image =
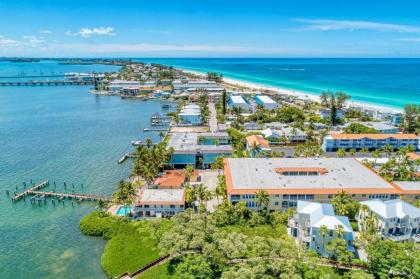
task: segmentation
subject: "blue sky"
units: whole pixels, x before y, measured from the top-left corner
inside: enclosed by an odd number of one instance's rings
[[[416,0],[395,1],[391,0],[351,0],[324,0],[228,1],[197,0],[193,1],[139,0],[135,1],[101,0],[70,1],[50,0],[36,1],[0,0],[0,56],[18,56],[63,57],[67,56],[88,57],[420,57],[420,1]]]

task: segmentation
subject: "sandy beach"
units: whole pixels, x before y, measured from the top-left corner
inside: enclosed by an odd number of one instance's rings
[[[283,88],[271,86],[267,86],[267,85],[249,82],[223,77],[224,83],[235,86],[250,88],[248,89],[259,91],[268,90],[277,92],[279,94],[295,96],[299,99],[304,100],[310,100],[318,102],[320,101],[320,97],[314,93],[310,93],[306,92]],[[347,107],[360,107],[366,110],[378,111],[382,112],[391,113],[402,113],[403,111],[402,109],[370,104],[359,102],[351,101],[347,101]],[[182,71],[203,77],[206,77],[206,73],[180,68],[178,68]]]

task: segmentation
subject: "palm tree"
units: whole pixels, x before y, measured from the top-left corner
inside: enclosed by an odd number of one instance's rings
[[[343,238],[344,234],[344,229],[342,225],[338,225],[335,227],[335,231],[336,235],[340,238]]]
[[[256,193],[257,203],[257,205],[259,209],[259,212],[261,212],[263,206],[265,207],[263,208],[268,208],[269,202],[270,202],[269,195],[266,191],[262,190],[261,190]]]
[[[373,151],[372,154],[372,155],[375,159],[375,166],[377,162],[377,159],[381,157],[382,155],[380,150],[377,149]]]
[[[227,201],[227,187],[226,182],[225,175],[221,174],[222,175],[218,175],[218,179],[217,186],[215,192],[218,199],[219,196],[223,197],[224,202],[226,199]]]
[[[194,168],[192,165],[187,165],[184,169],[185,179],[188,183],[189,182],[192,176],[195,169]]]
[[[414,133],[420,126],[420,105],[412,104],[407,104],[404,109],[404,129],[406,133]]]
[[[108,206],[108,202],[104,200],[100,199],[97,202],[97,206],[96,206],[100,213],[100,216],[103,216],[104,215],[104,211],[106,210]]]
[[[256,156],[260,151],[261,153],[261,148],[260,144],[258,144],[255,140],[250,147],[250,151],[251,157],[252,157]]]
[[[354,149],[350,149],[349,151],[349,155],[353,157],[356,153],[356,150]]]
[[[388,156],[389,157],[390,157],[393,151],[393,147],[389,144],[387,144],[382,147],[382,151],[386,153]]]
[[[323,105],[331,110],[330,119],[331,117],[331,123],[334,127],[337,123],[337,111],[341,109],[342,109],[345,104],[345,102],[351,97],[342,92],[322,92],[321,96],[320,97],[322,105]]]
[[[161,132],[159,132],[160,141],[162,141],[162,140],[165,136],[165,134],[162,130]]]
[[[323,226],[320,226],[319,231],[320,235],[321,235],[323,240],[322,245],[322,249],[324,253],[325,247],[325,238],[327,235],[329,231],[327,226],[325,225],[321,225]]]
[[[361,148],[360,152],[364,154],[368,153],[369,152],[369,148],[365,147]]]
[[[346,152],[345,149],[341,148],[339,149],[338,149],[336,153],[339,158],[342,158],[346,156]]]
[[[125,208],[127,208],[131,205],[132,205],[136,196],[136,192],[135,188],[131,182],[128,182],[121,180],[118,185],[117,187],[117,191],[113,193],[113,198],[114,202],[118,204],[122,204]]]

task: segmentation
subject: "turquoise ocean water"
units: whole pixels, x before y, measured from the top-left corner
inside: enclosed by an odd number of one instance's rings
[[[152,62],[172,65],[176,67],[203,72],[214,71],[220,72],[226,77],[248,82],[300,91],[318,95],[325,90],[343,91],[352,96],[352,100],[377,105],[381,105],[394,108],[403,108],[406,103],[420,103],[420,59],[280,59],[266,58],[268,59],[232,58],[209,59],[203,58],[195,58],[185,59],[167,58],[165,59],[139,59],[146,62]]]
[[[132,163],[117,164],[117,160],[126,152],[132,150],[130,140],[150,138],[158,141],[158,136],[153,133],[143,134],[143,128],[149,127],[151,112],[161,112],[161,104],[157,101],[128,100],[109,96],[97,96],[90,94],[88,86],[56,87],[0,87],[0,278],[107,278],[100,268],[100,257],[105,244],[104,240],[83,236],[80,232],[78,226],[80,218],[92,210],[94,204],[83,203],[72,206],[71,201],[66,201],[64,206],[58,203],[54,206],[51,200],[41,206],[31,204],[29,199],[13,204],[5,194],[5,190],[23,189],[22,182],[31,179],[35,182],[45,179],[56,182],[56,191],[72,191],[74,186],[76,192],[110,195],[119,180],[128,177]],[[82,66],[60,66],[51,61],[39,63],[8,63],[0,62],[0,75],[13,74],[18,69],[28,73],[32,71],[36,73],[42,72],[99,71],[115,70],[119,68],[96,65]],[[65,181],[68,189],[63,189]]]

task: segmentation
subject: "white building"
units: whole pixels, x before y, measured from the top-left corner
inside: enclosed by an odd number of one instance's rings
[[[180,124],[186,125],[197,126],[201,125],[201,107],[195,104],[189,104],[185,106],[182,109],[179,114]]]
[[[115,81],[111,81],[108,87],[111,92],[119,92],[125,87],[135,87],[139,88],[140,86],[140,82],[136,81],[120,80],[113,80]]]
[[[335,151],[342,148],[347,150],[350,149],[354,149],[358,150],[362,148],[374,149],[378,149],[384,146],[389,144],[395,149],[412,145],[416,150],[419,149],[419,137],[414,134],[343,134],[333,133],[333,134],[326,136],[323,141],[322,148],[325,151]]]
[[[251,108],[250,104],[241,96],[237,95],[231,95],[228,100],[228,105],[231,109],[235,108],[240,109],[244,111],[249,111]]]
[[[185,189],[148,189],[144,188],[140,190],[139,189],[138,198],[136,202],[134,211],[142,218],[147,217],[155,217],[159,218],[164,217],[169,217],[174,215],[185,210]]]
[[[372,128],[383,134],[395,134],[399,132],[399,131],[398,127],[391,125],[385,122],[362,122],[359,124],[361,124],[370,128]]]
[[[307,245],[308,248],[314,250],[323,256],[328,257],[329,255],[325,248],[330,241],[337,237],[341,237],[346,241],[348,250],[352,252],[355,251],[353,246],[354,234],[348,218],[344,216],[338,216],[334,214],[333,206],[330,204],[324,204],[313,202],[308,202],[299,200],[297,203],[297,213],[289,220],[288,224],[290,228],[289,231],[291,235]],[[341,227],[343,233],[342,237],[337,235],[337,227]],[[327,233],[323,236],[320,230],[321,227],[326,227]]]
[[[172,83],[173,87],[175,91],[190,91],[205,90],[214,92],[215,91],[223,91],[224,89],[223,87],[218,84],[214,81],[210,81],[202,79],[203,80],[174,80]]]
[[[386,201],[378,200],[373,200],[361,202],[361,205],[365,205],[370,209],[366,212],[361,209],[357,217],[360,230],[364,227],[364,221],[366,217],[372,214],[376,217],[376,228],[379,234],[384,238],[389,238],[396,241],[401,241],[410,240],[420,241],[420,209],[406,202],[399,199],[391,200]]]
[[[273,138],[278,139],[283,136],[290,142],[302,142],[306,141],[306,134],[301,130],[300,129],[291,127],[287,125],[283,125],[277,129],[268,128],[262,131],[263,135],[267,138]]]
[[[331,116],[331,110],[329,109],[323,109],[325,110],[321,110],[319,113],[322,119],[329,119]],[[344,118],[345,115],[343,111],[341,110],[337,110],[336,115],[337,119],[341,119]]]
[[[274,101],[274,100],[267,96],[263,95],[256,95],[254,98],[255,101],[257,105],[261,105],[262,106],[266,109],[271,110],[275,109],[278,107],[278,103]]]

